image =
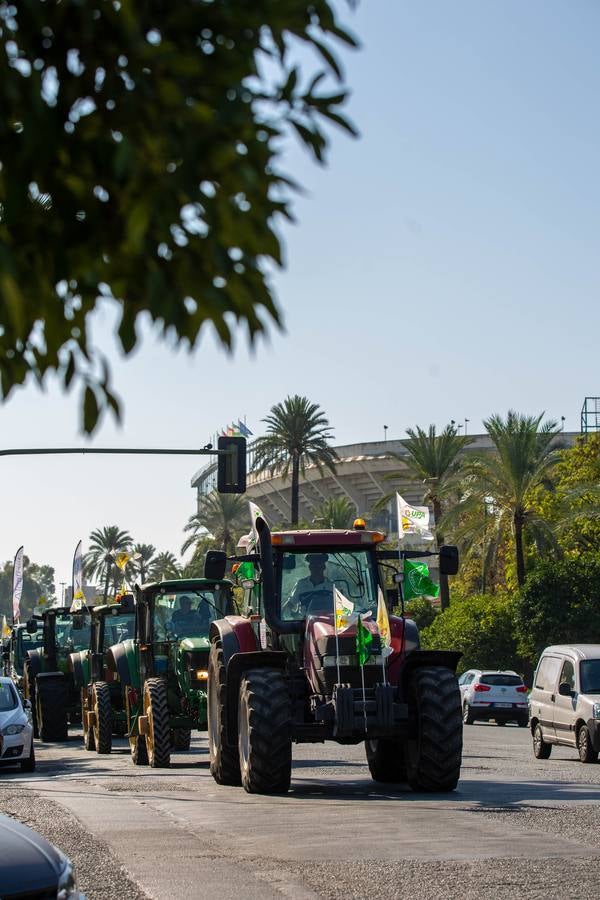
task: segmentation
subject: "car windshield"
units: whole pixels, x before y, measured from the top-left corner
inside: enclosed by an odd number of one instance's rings
[[[308,551],[304,549],[299,551],[284,551],[281,557],[281,582],[280,589],[282,618],[288,620],[303,619],[306,615],[323,614],[333,614],[333,586],[348,600],[347,608],[350,613],[375,614],[377,603],[377,587],[371,553],[365,550],[348,550]]]
[[[580,670],[581,692],[585,694],[595,694],[600,693],[600,659],[583,660],[580,664]]]
[[[67,614],[57,615],[56,620],[56,644],[58,648],[77,651],[88,649],[90,641],[90,630],[91,618],[89,612],[78,613],[83,619],[83,627],[75,629],[73,626],[73,617]]]
[[[124,640],[134,637],[134,630],[135,620],[134,613],[130,613],[114,614],[108,613],[105,617],[103,647],[105,649],[119,643]]]
[[[522,678],[518,677],[520,676],[500,673],[496,673],[492,674],[486,674],[481,676],[479,680],[481,684],[493,686],[519,686],[523,684]]]
[[[198,590],[189,590],[175,593],[161,594],[156,597],[154,607],[154,631],[155,641],[180,640],[186,637],[208,636],[209,626],[212,621],[222,617],[226,605],[225,588],[217,587]]]
[[[18,704],[18,700],[16,692],[13,686],[9,683],[4,682],[0,684],[0,712],[4,712],[12,710],[16,708]]]

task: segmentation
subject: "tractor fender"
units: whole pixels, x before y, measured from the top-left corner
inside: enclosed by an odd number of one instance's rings
[[[398,674],[397,683],[401,688],[405,685],[411,673],[414,669],[426,667],[443,667],[455,673],[459,661],[463,654],[459,651],[431,650],[422,650],[418,649],[411,652],[406,656],[402,663]]]
[[[47,683],[54,681],[64,681],[66,677],[65,673],[58,671],[54,671],[50,672],[42,672],[38,673],[36,679],[38,684],[42,682]]]
[[[228,742],[232,743],[233,736],[237,735],[238,721],[239,689],[243,673],[251,669],[267,667],[272,668],[285,669],[286,665],[287,655],[284,651],[262,650],[235,653],[229,660],[227,667],[226,683],[227,697],[226,707],[227,711],[227,728]]]
[[[90,680],[90,670],[89,651],[86,650],[69,654],[68,663],[69,670],[73,675],[74,684],[77,688],[81,688],[87,685]]]
[[[31,677],[34,678],[42,671],[43,665],[43,660],[42,655],[38,649],[27,651],[28,661],[28,667]]]
[[[209,636],[211,643],[217,641],[223,650],[223,659],[226,666],[229,661],[236,653],[249,653],[259,649],[257,638],[250,620],[241,616],[233,615],[220,620],[213,621],[210,626]]]
[[[106,650],[106,663],[109,670],[117,674],[122,685],[134,687],[139,690],[140,686],[140,680],[135,649],[135,644],[133,640],[129,639],[111,647]]]

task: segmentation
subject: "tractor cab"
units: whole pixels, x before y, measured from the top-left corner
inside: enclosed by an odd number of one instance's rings
[[[17,624],[12,627],[11,635],[3,646],[3,657],[5,674],[13,678],[19,689],[22,689],[23,683],[24,664],[29,650],[34,650],[42,646],[43,640],[43,624],[41,619],[36,619],[36,632],[29,632],[25,623]]]

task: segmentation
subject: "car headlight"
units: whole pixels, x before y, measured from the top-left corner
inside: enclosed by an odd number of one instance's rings
[[[593,718],[596,719],[600,719],[600,703],[594,703],[593,706]]]
[[[23,724],[11,724],[2,729],[2,735],[6,736],[11,735],[19,734],[23,731],[26,726]]]
[[[69,859],[65,857],[64,862],[64,866],[59,876],[57,895],[57,900],[68,900],[68,898],[78,898],[79,894],[73,865]]]

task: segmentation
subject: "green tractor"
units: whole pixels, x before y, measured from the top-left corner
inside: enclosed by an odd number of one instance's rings
[[[34,734],[48,743],[67,740],[69,723],[79,722],[81,713],[79,692],[69,667],[69,657],[71,653],[88,647],[90,638],[90,611],[71,612],[69,607],[52,607],[26,622],[27,634],[38,635],[41,623],[42,643],[40,647],[28,651],[24,664],[24,696],[31,701]]]
[[[205,577],[201,579],[170,580],[136,587],[136,623],[135,638],[119,642],[107,650],[107,664],[123,685],[128,737],[134,765],[169,766],[172,749],[189,750],[192,730],[207,730],[207,691],[209,644],[208,636],[211,622],[233,612],[234,604],[231,581],[224,578],[226,562],[225,554],[220,551],[209,551],[205,565]]]
[[[135,625],[134,599],[131,593],[119,595],[115,603],[93,607],[91,611],[91,628],[89,649],[70,654],[70,666],[76,686],[81,692],[81,712],[84,748],[104,755],[111,752],[113,735],[126,735],[127,721],[122,687],[117,676],[107,666],[107,651],[110,646],[133,637]]]
[[[35,633],[29,633],[25,623],[12,625],[10,637],[6,638],[2,646],[2,657],[3,663],[2,670],[4,675],[12,678],[19,690],[23,691],[24,675],[24,664],[28,651],[39,648],[43,642],[43,629],[41,619]]]

